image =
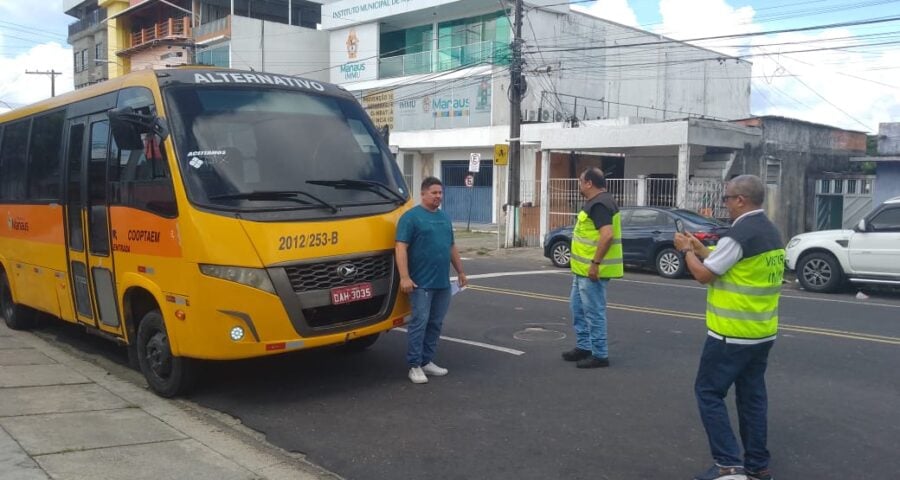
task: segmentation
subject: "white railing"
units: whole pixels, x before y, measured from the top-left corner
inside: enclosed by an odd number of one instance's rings
[[[724,193],[724,182],[716,180],[691,180],[688,185],[687,200],[685,208],[696,211],[702,215],[721,219],[728,218],[728,212],[722,200],[722,196]]]

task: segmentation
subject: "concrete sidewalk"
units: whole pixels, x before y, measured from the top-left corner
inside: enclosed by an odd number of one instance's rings
[[[30,333],[10,330],[0,322],[0,480],[75,479],[147,480],[178,479],[204,480],[285,479],[315,480],[341,478],[307,462],[302,458],[271,446],[233,418],[203,409],[187,401],[162,399],[146,389],[124,380],[93,364],[77,358]]]

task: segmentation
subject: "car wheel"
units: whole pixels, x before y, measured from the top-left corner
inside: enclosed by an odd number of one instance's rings
[[[145,314],[138,328],[137,339],[137,351],[140,368],[151,389],[161,397],[169,398],[185,393],[194,385],[196,365],[193,360],[173,355],[164,322],[161,313],[156,309]]]
[[[802,287],[806,290],[814,292],[826,293],[836,291],[843,281],[843,271],[837,260],[832,255],[825,253],[817,252],[805,255],[801,258],[797,265],[796,272],[797,278]]]
[[[5,274],[0,273],[0,312],[3,316],[6,324],[10,329],[17,330],[26,330],[32,328],[36,325],[36,316],[37,312],[27,307],[15,303],[12,297],[11,289]]]
[[[571,252],[570,242],[566,240],[559,240],[552,244],[550,251],[551,254],[550,259],[554,266],[562,268],[569,267],[570,264]]]
[[[674,248],[665,248],[657,254],[655,263],[657,273],[664,278],[678,278],[684,275],[685,269],[685,264],[684,259]]]

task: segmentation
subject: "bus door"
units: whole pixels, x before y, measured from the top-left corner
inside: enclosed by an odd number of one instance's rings
[[[67,172],[68,184],[66,201],[67,239],[70,279],[77,321],[118,336],[124,336],[117,303],[109,228],[107,167],[109,155],[110,133],[109,122],[105,113],[69,119],[67,157]]]

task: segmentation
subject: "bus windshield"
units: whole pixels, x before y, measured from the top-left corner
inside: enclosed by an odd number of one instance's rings
[[[337,207],[379,204],[401,203],[409,197],[402,177],[391,155],[386,151],[362,109],[351,99],[272,88],[186,87],[167,88],[166,96],[171,128],[188,194],[193,202],[207,207],[233,211],[313,209],[337,212]]]

